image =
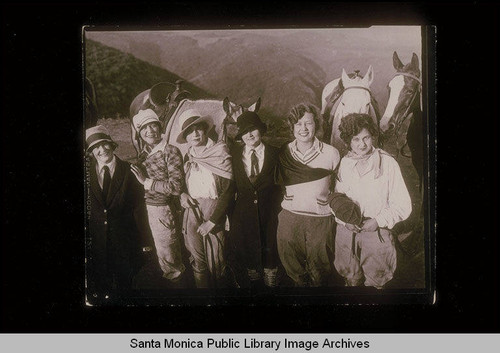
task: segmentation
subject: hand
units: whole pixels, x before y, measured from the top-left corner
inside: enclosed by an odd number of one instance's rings
[[[205,236],[214,228],[215,224],[209,220],[210,221],[206,221],[198,227],[198,230],[197,230],[200,235]]]
[[[361,228],[356,225],[351,224],[347,223],[346,222],[345,226],[349,231],[357,233],[361,231]]]
[[[196,206],[196,200],[193,199],[190,195],[186,193],[182,193],[180,196],[180,203],[183,208],[191,208]]]
[[[136,165],[131,164],[131,170],[132,172],[140,183],[141,183],[143,186],[146,179],[146,176],[140,168]]]
[[[364,222],[361,228],[362,231],[365,232],[372,232],[376,231],[379,227],[378,223],[377,223],[376,219],[372,218],[370,218]]]

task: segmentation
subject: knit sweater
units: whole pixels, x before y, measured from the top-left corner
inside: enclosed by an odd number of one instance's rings
[[[184,175],[183,169],[182,156],[178,148],[172,145],[167,144],[165,140],[152,149],[142,163],[142,165],[145,169],[147,174],[147,178],[144,184],[146,204],[158,206],[170,204],[172,196],[178,196],[183,189]]]
[[[328,175],[320,179],[303,183],[285,186],[286,192],[282,204],[282,208],[294,213],[318,217],[331,216],[331,211],[328,202],[328,196],[332,188],[332,175]],[[339,163],[340,157],[338,150],[332,146],[322,142],[315,138],[313,145],[310,149],[303,154],[298,151],[296,140],[290,143],[287,147],[295,160],[312,168],[320,168],[334,171]]]

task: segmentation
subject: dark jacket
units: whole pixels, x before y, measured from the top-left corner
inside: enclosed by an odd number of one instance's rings
[[[86,213],[87,228],[86,236],[87,285],[89,297],[101,296],[116,291],[125,291],[130,288],[132,277],[141,265],[141,254],[143,246],[152,246],[152,239],[147,222],[144,199],[144,190],[130,170],[130,164],[115,157],[117,163],[111,182],[108,196],[105,201],[97,178],[96,163],[93,158],[87,164]]]
[[[264,267],[277,267],[278,257],[276,243],[277,220],[278,214],[281,209],[282,193],[280,187],[275,184],[274,177],[278,161],[279,150],[265,143],[264,162],[262,169],[253,185],[246,174],[244,163],[242,159],[244,147],[238,145],[233,148],[232,155],[233,170],[236,187],[235,203],[232,210],[230,238],[231,248],[234,252],[234,257],[244,268],[260,270]]]

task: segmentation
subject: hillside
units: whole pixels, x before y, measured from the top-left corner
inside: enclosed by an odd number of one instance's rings
[[[420,53],[419,31],[414,30],[394,28],[356,29],[293,30],[173,31],[130,32],[88,32],[89,37],[173,72],[215,95],[227,95],[234,101],[244,105],[250,104],[260,95],[263,100],[262,110],[282,118],[293,105],[301,101],[308,101],[319,105],[321,92],[325,84],[340,76],[343,67],[348,71],[360,70],[363,75],[370,64],[374,67],[375,79],[372,85],[372,91],[382,111],[388,98],[387,84],[394,73],[392,65],[392,54],[396,49],[404,63],[410,59],[412,52]]]
[[[159,82],[169,82],[173,83],[181,77],[168,71],[136,58],[135,57],[91,40],[86,40],[86,57],[85,64],[86,76],[93,82],[97,95],[100,118],[119,117],[127,117],[129,113],[129,106],[136,95],[145,90],[150,88],[155,84]],[[196,97],[211,98],[213,95],[191,83],[187,82],[183,86],[188,90]]]

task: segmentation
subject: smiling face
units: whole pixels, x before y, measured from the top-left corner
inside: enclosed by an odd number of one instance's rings
[[[158,144],[161,140],[160,128],[160,124],[156,122],[151,122],[142,127],[140,131],[140,136],[145,143],[151,146],[154,146]]]
[[[296,139],[300,142],[305,143],[309,143],[313,141],[315,136],[316,128],[314,117],[312,113],[306,112],[294,125],[293,132]]]
[[[262,137],[261,134],[260,130],[256,128],[242,135],[242,139],[245,144],[248,148],[254,148],[260,145]]]
[[[99,143],[92,149],[92,153],[93,155],[99,163],[106,164],[112,161],[114,155],[113,152],[115,148],[113,144],[109,142],[104,141]]]
[[[186,131],[185,137],[188,144],[193,147],[205,146],[207,142],[208,138],[206,132],[207,128],[206,124],[202,123],[198,124],[196,124],[189,127]]]
[[[371,152],[373,145],[373,137],[371,133],[365,128],[363,128],[360,133],[352,137],[350,145],[352,151],[359,156],[363,156]]]

